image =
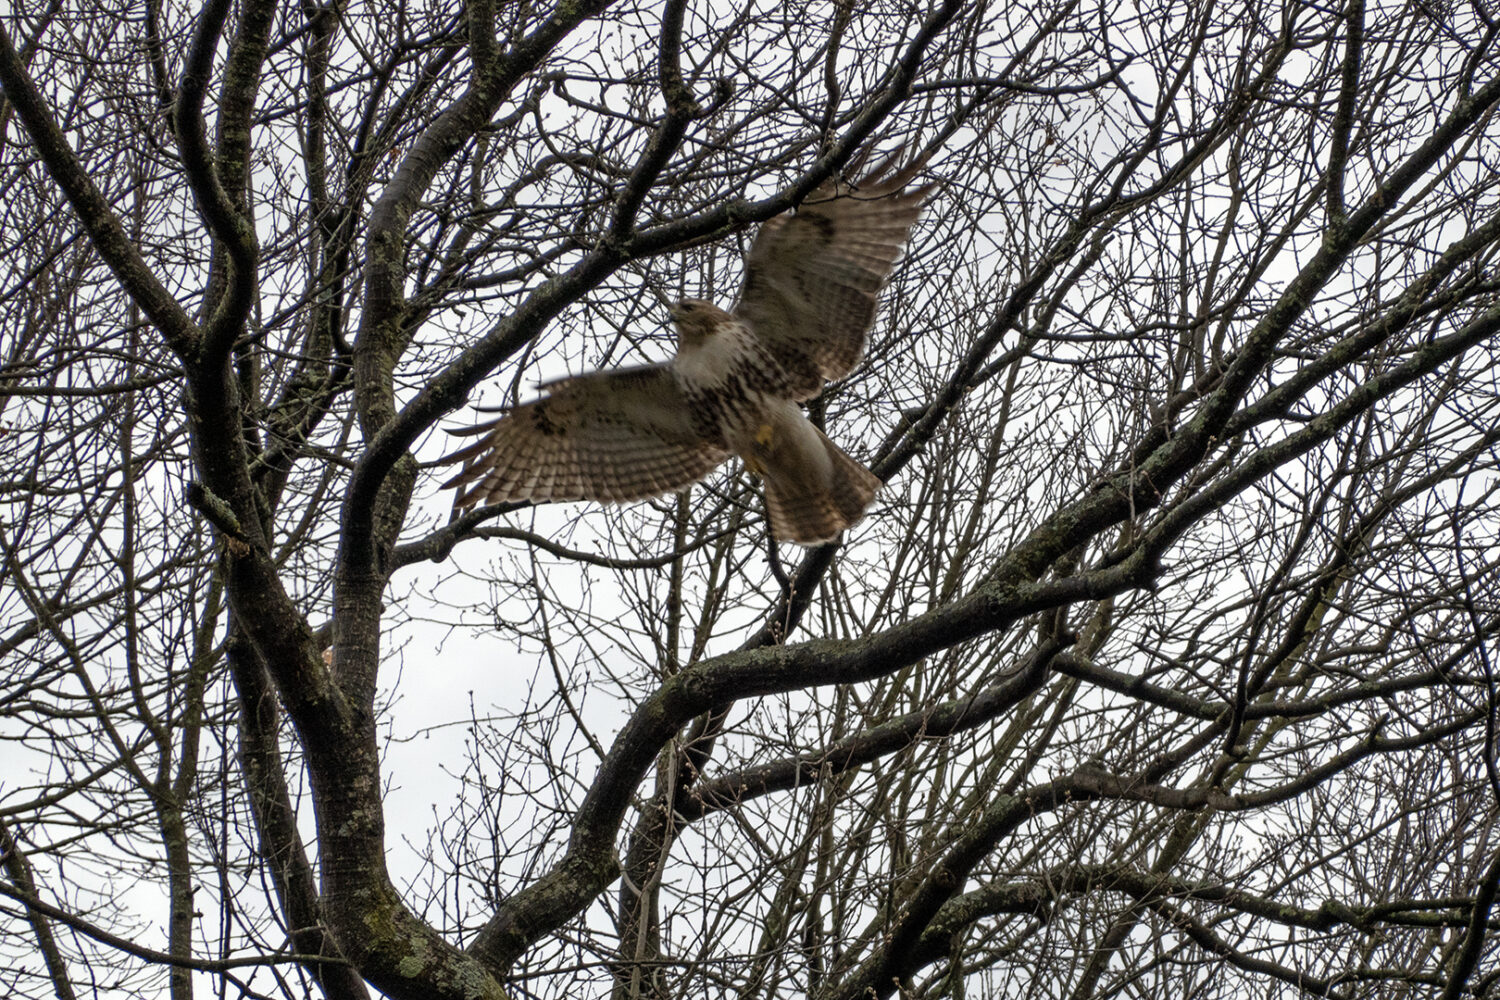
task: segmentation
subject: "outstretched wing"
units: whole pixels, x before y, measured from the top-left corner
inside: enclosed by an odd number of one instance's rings
[[[819,393],[825,380],[847,375],[863,354],[866,336],[875,316],[877,297],[914,225],[932,185],[903,190],[921,163],[897,169],[900,151],[880,163],[855,185],[835,180],[818,189],[794,212],[764,222],[746,258],[744,286],[733,314],[744,319],[789,375],[788,394],[799,400]]]
[[[668,364],[567,378],[551,384],[545,398],[515,407],[497,419],[456,433],[461,436],[484,435],[479,441],[442,459],[442,463],[464,463],[463,470],[443,485],[460,488],[453,505],[457,511],[481,503],[528,500],[537,502],[582,499],[620,502],[646,498],[677,490],[701,479],[729,455],[722,443],[694,426],[692,409]]]

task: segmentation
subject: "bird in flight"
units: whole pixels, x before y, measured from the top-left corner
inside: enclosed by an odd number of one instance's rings
[[[452,434],[480,439],[440,461],[464,465],[443,487],[456,488],[455,513],[484,502],[581,500],[628,502],[677,491],[697,482],[735,453],[763,481],[771,531],[776,539],[810,545],[831,541],[862,517],[882,482],[811,423],[798,404],[820,393],[825,381],[844,377],[862,356],[879,295],[933,185],[908,187],[922,163],[902,165],[899,150],[851,184],[834,178],[817,189],[795,210],[763,223],[746,257],[740,297],[730,312],[700,299],[684,299],[669,309],[678,334],[676,356],[665,363],[584,374],[545,384],[543,398],[512,407],[498,418]]]

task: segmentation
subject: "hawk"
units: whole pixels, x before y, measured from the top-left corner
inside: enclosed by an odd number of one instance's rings
[[[832,180],[814,191],[797,210],[764,222],[746,257],[740,298],[730,312],[700,299],[684,299],[669,309],[677,331],[677,355],[666,363],[572,376],[543,385],[544,397],[509,409],[497,419],[452,434],[481,438],[440,461],[464,465],[444,486],[456,488],[455,512],[482,502],[586,500],[624,502],[657,496],[695,484],[734,453],[763,481],[771,530],[776,539],[811,545],[830,541],[861,518],[882,482],[817,429],[797,404],[819,394],[825,381],[845,376],[861,358],[880,292],[932,186],[908,187],[921,162],[901,167],[899,150],[853,184]]]

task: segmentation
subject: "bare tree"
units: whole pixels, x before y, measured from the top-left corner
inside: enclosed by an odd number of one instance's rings
[[[18,998],[99,994],[370,997],[787,996],[1489,996],[1500,990],[1497,723],[1500,252],[1500,21],[1485,3],[1396,5],[867,3],[722,5],[209,1],[200,7],[19,0],[0,19],[0,483],[1,989]],[[810,550],[770,542],[753,478],[729,465],[686,493],[636,505],[491,506],[448,520],[440,429],[472,423],[465,402],[524,400],[539,378],[667,356],[666,304],[688,295],[730,304],[754,225],[782,213],[870,148],[905,151],[939,187],[888,290],[865,362],[809,408],[886,482],[868,518],[837,543]],[[432,820],[386,806],[405,736],[461,732]],[[423,702],[420,681],[457,669],[459,647],[493,662],[494,687],[457,706]]]

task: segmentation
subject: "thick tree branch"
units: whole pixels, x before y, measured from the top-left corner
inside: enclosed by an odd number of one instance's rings
[[[200,213],[219,245],[227,250],[231,264],[226,296],[209,298],[213,310],[205,324],[202,361],[208,371],[220,369],[253,306],[256,287],[257,240],[244,208],[224,187],[223,176],[207,143],[203,109],[215,56],[232,3],[228,0],[209,0],[200,13],[172,114],[186,177],[195,195]],[[236,40],[235,55],[226,69],[225,89],[244,88],[233,99],[245,120],[254,95],[260,57],[264,50],[264,32],[269,29],[268,9],[275,6],[262,1],[245,4],[243,15],[247,22],[260,21],[260,39],[243,45],[244,33]],[[243,141],[233,138],[240,132],[248,133],[248,120],[237,121],[227,117],[221,123],[224,140],[232,149]],[[245,170],[243,163],[226,171],[243,187]]]
[[[922,740],[939,740],[987,724],[1037,690],[1045,680],[1050,670],[1075,657],[1063,651],[1074,637],[1065,635],[1034,651],[996,683],[972,695],[943,702],[893,719],[848,737],[819,750],[721,775],[694,785],[674,806],[678,821],[689,824],[709,814],[761,796],[802,786],[895,754]]]
[[[73,1000],[76,995],[66,959],[57,945],[47,914],[35,908],[28,907],[27,915],[38,949],[44,960],[53,990],[59,1000]],[[39,898],[31,869],[21,848],[4,820],[0,818],[0,860],[11,885],[26,898],[34,899]]]

